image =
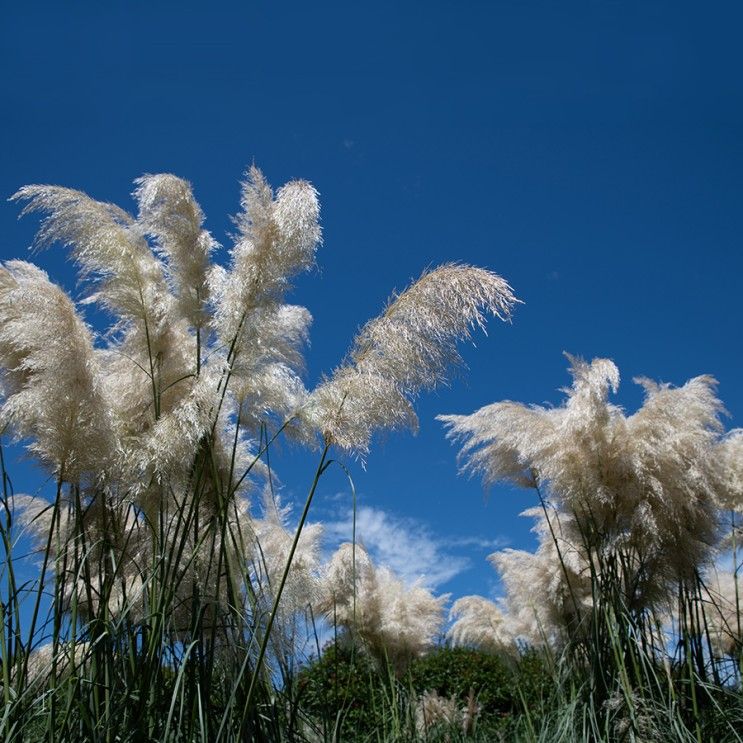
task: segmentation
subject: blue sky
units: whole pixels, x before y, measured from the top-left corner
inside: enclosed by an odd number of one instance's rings
[[[413,3],[187,3],[138,2],[5,4],[0,30],[1,100],[0,194],[8,196],[26,182],[68,185],[131,209],[131,180],[145,172],[171,172],[191,180],[210,229],[223,244],[238,206],[238,181],[245,167],[254,161],[276,186],[295,176],[310,179],[320,191],[325,242],[318,255],[318,270],[298,281],[292,300],[307,306],[315,316],[306,374],[310,385],[340,360],[360,324],[379,312],[393,287],[401,289],[425,267],[454,260],[481,265],[505,275],[523,301],[510,326],[494,323],[463,352],[469,367],[446,388],[419,400],[420,435],[394,434],[377,443],[365,469],[350,462],[359,498],[362,532],[378,556],[411,577],[426,569],[428,581],[456,595],[494,590],[494,576],[483,558],[499,545],[529,546],[528,523],[516,514],[534,503],[533,495],[496,487],[487,499],[479,483],[458,477],[454,452],[434,418],[440,412],[468,412],[497,399],[558,403],[568,378],[562,352],[614,358],[624,378],[617,401],[633,410],[642,398],[630,378],[640,374],[676,384],[702,372],[716,375],[732,426],[743,425],[741,323],[743,108],[740,32],[743,13],[735,3],[631,2],[429,2]],[[348,526],[350,495],[340,469],[324,480],[314,511],[337,539]],[[1,259],[24,257],[38,224],[32,217],[17,222],[17,205],[0,202]],[[287,499],[303,499],[314,457],[287,444],[274,459]],[[71,269],[58,248],[36,259],[56,279],[79,296]],[[11,465],[18,490],[36,492],[41,477],[25,462]]]

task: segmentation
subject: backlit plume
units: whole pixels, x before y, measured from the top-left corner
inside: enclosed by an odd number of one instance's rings
[[[700,375],[677,388],[643,379],[635,380],[645,389],[645,404],[631,416],[608,400],[619,384],[619,372],[611,360],[597,359],[590,363],[569,356],[573,383],[563,404],[553,409],[505,401],[489,405],[471,415],[440,415],[453,438],[463,441],[461,456],[464,470],[481,475],[487,486],[505,481],[537,489],[543,506],[528,513],[535,519],[540,545],[535,554],[507,551],[490,556],[502,578],[506,593],[501,605],[508,634],[535,643],[561,644],[568,629],[572,637],[591,608],[591,571],[602,580],[616,580],[623,607],[632,612],[668,607],[677,596],[679,582],[692,582],[698,569],[711,561],[720,537],[720,509],[740,504],[739,460],[735,454],[740,438],[734,434],[723,439],[720,418],[723,408],[715,393],[715,379]],[[469,641],[472,635],[461,617],[453,636]],[[460,604],[460,618],[467,607]],[[487,631],[483,643],[491,642]]]
[[[739,580],[732,571],[712,569],[705,579],[704,603],[706,619],[708,623],[711,642],[713,650],[718,656],[728,656],[735,658],[743,645],[743,612],[741,606],[741,593]]]
[[[443,608],[448,596],[434,597],[429,590],[418,584],[408,587],[385,566],[376,567],[364,549],[358,545],[343,544],[331,558],[324,572],[321,597],[316,607],[333,623],[347,630],[351,638],[356,638],[380,663],[389,660],[398,672],[402,672],[412,659],[424,653],[432,647],[443,625]]]
[[[3,397],[0,409],[0,426],[9,425],[17,437],[29,440],[30,451],[59,477],[76,479],[86,475],[93,477],[116,457],[118,443],[98,359],[94,351],[92,334],[65,293],[49,281],[47,274],[28,262],[11,261],[0,267],[0,364],[3,371]]]
[[[453,603],[450,613],[450,618],[455,620],[447,636],[455,646],[475,647],[496,654],[510,651],[515,649],[515,638],[511,635],[505,615],[499,606],[495,603],[479,596],[464,596]]]
[[[321,430],[326,440],[363,456],[368,452],[371,436],[375,430],[418,426],[412,400],[418,392],[446,382],[448,368],[462,362],[455,346],[458,340],[469,338],[473,327],[484,327],[486,312],[507,320],[516,300],[509,285],[494,273],[475,267],[451,264],[442,266],[425,274],[401,294],[392,298],[383,314],[367,323],[356,337],[346,362],[311,395],[305,416]]]
[[[281,662],[287,661],[304,643],[303,630],[307,625],[307,619],[321,592],[320,542],[322,535],[322,525],[318,523],[306,524],[302,532],[288,572],[271,637],[274,656]],[[295,531],[288,526],[289,509],[281,506],[267,488],[263,495],[262,518],[253,521],[254,543],[252,564],[253,582],[256,587],[256,601],[261,621],[265,621],[271,610],[285,569],[288,562]]]
[[[210,256],[217,244],[208,231],[202,229],[204,215],[194,198],[190,183],[170,174],[143,176],[135,181],[136,188],[134,194],[139,206],[138,224],[141,230],[153,238],[155,250],[167,261],[166,275],[177,300],[177,309],[193,328],[203,328],[209,320],[206,305],[208,298],[207,274],[210,263]]]

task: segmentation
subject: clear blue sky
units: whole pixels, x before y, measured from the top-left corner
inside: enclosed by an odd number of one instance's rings
[[[238,204],[238,179],[253,160],[276,186],[295,176],[310,179],[321,193],[325,242],[318,256],[319,270],[300,280],[292,300],[307,305],[315,317],[308,362],[309,384],[340,360],[358,326],[380,310],[392,288],[402,288],[425,267],[454,259],[485,266],[505,275],[523,301],[511,326],[495,325],[464,352],[469,368],[450,387],[420,400],[420,435],[392,434],[375,448],[366,470],[351,462],[368,538],[381,556],[412,574],[431,553],[441,559],[428,578],[454,594],[492,591],[495,580],[484,559],[494,544],[531,545],[527,523],[515,514],[534,503],[531,494],[495,488],[486,502],[480,483],[456,477],[455,453],[433,416],[440,412],[468,412],[498,399],[559,403],[559,388],[569,382],[561,352],[614,358],[624,378],[618,401],[633,410],[641,398],[630,378],[640,374],[678,384],[701,372],[716,375],[733,425],[743,425],[741,314],[743,211],[743,84],[740,36],[743,17],[738,3],[632,2],[417,2],[70,3],[4,3],[1,26],[0,194],[8,196],[25,183],[65,184],[131,209],[131,180],[145,172],[171,172],[191,180],[213,233],[223,242]],[[0,202],[3,259],[24,257],[39,222],[31,217],[17,222],[17,205]],[[350,503],[343,478],[337,473],[325,481],[314,511],[339,535]],[[313,458],[286,445],[275,460],[288,499],[303,497]],[[60,249],[40,255],[38,262],[74,293],[76,281]],[[40,477],[25,464],[12,466],[18,489],[34,492]]]

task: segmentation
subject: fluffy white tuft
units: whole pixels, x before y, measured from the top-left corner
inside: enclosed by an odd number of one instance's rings
[[[446,381],[449,366],[462,362],[456,347],[456,341],[469,338],[473,327],[484,328],[486,312],[507,320],[516,300],[508,283],[492,272],[471,266],[450,264],[442,266],[427,273],[402,293],[391,300],[383,314],[367,323],[355,339],[348,361],[312,393],[304,413],[307,420],[321,431],[326,441],[364,456],[368,452],[370,440],[375,430],[418,425],[411,400],[421,389],[430,389]]]

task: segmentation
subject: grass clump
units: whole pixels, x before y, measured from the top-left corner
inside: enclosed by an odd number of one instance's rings
[[[32,262],[9,261],[0,267],[0,432],[25,446],[47,473],[52,490],[37,497],[14,493],[4,466],[0,527],[4,552],[0,642],[3,700],[0,735],[7,742],[34,739],[41,724],[49,741],[218,741],[271,740],[299,735],[303,720],[291,697],[293,672],[313,620],[334,611],[319,547],[322,528],[307,521],[319,480],[339,455],[366,456],[376,431],[416,425],[414,397],[446,380],[449,367],[459,361],[456,345],[491,315],[507,319],[516,300],[507,282],[488,270],[454,263],[434,268],[389,301],[381,315],[363,326],[343,364],[311,388],[304,385],[303,354],[312,317],[307,310],[286,301],[293,278],[314,266],[321,235],[318,194],[307,181],[292,181],[275,191],[254,166],[243,181],[234,238],[223,260],[190,184],[170,174],[146,175],[135,182],[136,215],[67,187],[43,185],[24,186],[13,198],[24,203],[23,213],[43,213],[36,248],[59,244],[68,248],[89,295],[77,303]],[[308,476],[307,496],[295,525],[276,497],[269,453],[279,437],[319,450],[317,466]],[[19,542],[36,552],[38,572],[29,582],[18,582],[15,568]],[[383,570],[367,569],[368,596],[388,586],[404,600],[405,589]],[[441,612],[441,603],[424,590],[415,595],[435,619]],[[406,641],[400,658],[419,646]],[[83,315],[93,310],[96,330]]]

